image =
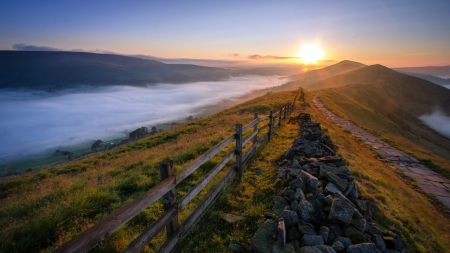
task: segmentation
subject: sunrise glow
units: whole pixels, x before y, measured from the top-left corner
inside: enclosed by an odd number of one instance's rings
[[[303,45],[299,54],[298,53],[298,58],[299,56],[300,60],[307,64],[313,64],[317,63],[318,60],[322,60],[323,58],[323,53],[319,46],[315,44],[311,44],[313,45]]]

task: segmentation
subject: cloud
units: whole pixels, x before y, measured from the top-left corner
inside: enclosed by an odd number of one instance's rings
[[[420,118],[426,125],[445,136],[450,138],[450,116],[449,116],[445,114],[440,109],[436,109],[430,114],[421,116]]]
[[[299,57],[284,57],[280,56],[266,55],[264,56],[256,54],[254,55],[249,55],[248,58],[251,59],[299,59]]]
[[[25,51],[61,51],[61,49],[56,48],[52,47],[44,46],[28,45],[24,43],[20,43],[12,45],[12,47],[14,50]]]
[[[2,143],[0,147],[0,164],[18,157],[24,157],[45,152],[51,153],[68,146],[81,144],[89,147],[95,139],[109,140],[122,136],[125,129],[131,131],[142,126],[150,127],[160,122],[172,122],[182,118],[202,112],[202,108],[209,108],[222,100],[233,100],[253,90],[280,85],[286,81],[273,77],[249,76],[233,77],[226,81],[189,83],[181,85],[161,84],[147,87],[113,86],[98,88],[87,86],[55,93],[50,93],[42,91],[21,91],[0,89],[0,119],[0,139]]]
[[[238,57],[241,55],[237,53],[229,53],[228,56],[233,57]]]

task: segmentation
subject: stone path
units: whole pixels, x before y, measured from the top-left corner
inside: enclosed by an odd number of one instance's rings
[[[426,192],[434,195],[445,205],[450,209],[450,180],[445,178],[440,174],[433,171],[427,167],[419,163],[419,161],[413,157],[392,147],[380,139],[376,137],[352,123],[338,117],[326,109],[321,103],[317,95],[313,98],[313,101],[320,111],[328,118],[348,130],[361,139],[367,144],[371,145],[376,151],[395,164],[396,167],[401,170],[410,177],[418,181],[420,187]]]

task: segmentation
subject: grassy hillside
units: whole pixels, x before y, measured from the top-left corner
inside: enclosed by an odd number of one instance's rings
[[[401,74],[378,65],[374,65],[323,81],[321,84],[343,85],[351,83],[354,84],[320,91],[323,104],[340,116],[349,120],[379,136],[392,145],[397,146],[403,150],[413,154],[432,167],[430,160],[438,165],[437,170],[444,169],[441,173],[449,175],[450,169],[450,139],[443,136],[424,124],[418,117],[432,112],[434,108],[440,107],[445,113],[450,114],[450,90],[424,80]],[[350,82],[352,76],[359,82]]]
[[[167,131],[136,142],[126,146],[70,163],[0,181],[0,252],[50,252],[50,251],[104,218],[113,211],[135,198],[159,182],[158,164],[168,159],[173,159],[177,170],[234,132],[236,123],[246,124],[252,120],[254,111],[264,115],[285,105],[293,99],[296,91],[291,91],[263,96],[219,113],[210,117],[177,126]],[[126,226],[115,233],[107,240],[99,245],[93,252],[118,252],[128,243],[146,226],[162,214],[162,203],[157,202],[134,219]],[[210,161],[187,179],[177,190],[177,198],[182,197],[209,169],[213,168],[225,152],[221,152],[218,157]],[[188,205],[185,211],[181,215],[181,220],[191,212],[193,207]],[[150,247],[157,247],[163,242],[160,236]]]
[[[434,205],[432,200],[418,190],[414,183],[405,178],[394,166],[386,164],[376,158],[374,153],[360,142],[322,115],[314,106],[306,110],[312,114],[314,120],[321,122],[323,128],[331,137],[334,143],[339,146],[338,154],[348,162],[348,167],[358,183],[358,188],[363,199],[370,200],[375,204],[375,220],[382,229],[396,228],[401,231],[408,252],[447,252],[450,241],[450,215]],[[265,220],[264,213],[271,210],[273,203],[273,197],[287,185],[273,184],[277,174],[279,157],[292,145],[293,138],[298,137],[298,126],[294,124],[285,124],[278,130],[272,142],[265,146],[256,159],[249,166],[245,172],[242,183],[236,187],[231,187],[204,216],[197,226],[183,242],[185,252],[209,252],[211,248],[219,252],[227,252],[230,243],[238,244],[243,248],[243,252],[251,252],[249,246],[253,235],[257,228],[257,224]],[[247,218],[236,224],[229,224],[220,217],[220,213],[230,213]],[[307,100],[311,101],[312,93],[307,92]],[[264,170],[262,174],[255,173],[260,169]],[[294,114],[299,112],[298,107]]]

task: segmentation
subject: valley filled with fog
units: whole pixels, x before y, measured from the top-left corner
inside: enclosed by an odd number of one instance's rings
[[[142,126],[149,127],[165,122],[171,122],[183,119],[190,115],[196,116],[208,105],[213,105],[225,100],[235,100],[251,91],[281,85],[287,81],[277,76],[243,76],[233,77],[226,81],[202,82],[183,84],[159,84],[147,87],[113,86],[94,88],[88,86],[52,93],[41,91],[0,89],[0,139],[2,143],[0,147],[0,165],[13,160],[44,152],[53,152],[58,148],[91,143],[98,139],[107,139],[125,137],[124,130],[131,131]]]

